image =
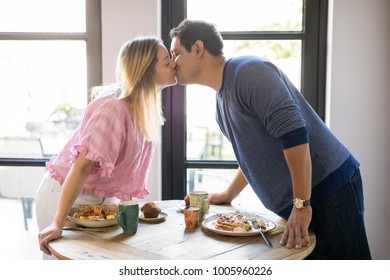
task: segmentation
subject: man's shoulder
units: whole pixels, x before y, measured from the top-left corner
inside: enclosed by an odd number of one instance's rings
[[[260,64],[269,63],[269,61],[263,57],[251,55],[245,55],[241,56],[238,56],[232,57],[228,60],[230,65],[240,66],[254,64]]]
[[[231,70],[236,74],[239,72],[249,72],[244,74],[246,75],[255,72],[262,71],[266,71],[270,69],[271,68],[275,68],[275,66],[268,60],[264,58],[257,56],[239,56],[235,57],[232,57],[232,58],[228,60],[227,67]]]
[[[237,56],[229,59],[227,63],[226,76],[231,77],[236,80],[245,80],[249,79],[251,80],[254,76],[257,79],[261,77],[266,77],[273,74],[278,72],[277,67],[272,64],[271,62],[264,58],[255,56]]]

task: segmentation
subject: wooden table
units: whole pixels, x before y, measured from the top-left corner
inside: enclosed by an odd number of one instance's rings
[[[147,259],[151,260],[166,259],[178,260],[203,259],[264,259],[268,260],[277,259],[302,259],[311,253],[315,246],[316,242],[314,233],[310,232],[311,246],[298,249],[288,249],[279,245],[284,228],[285,221],[271,212],[264,209],[239,209],[254,212],[276,223],[276,228],[266,233],[273,244],[273,248],[268,247],[260,235],[252,236],[231,236],[221,235],[201,227],[191,231],[185,230],[184,215],[178,206],[183,202],[179,200],[157,201],[160,208],[169,216],[161,223],[146,223],[140,220],[137,233],[132,236],[124,235],[120,226],[114,226],[107,228],[104,232],[64,230],[61,238],[49,243],[49,249],[58,259],[96,260]],[[233,205],[211,205],[209,215],[213,215],[217,213],[236,210]]]

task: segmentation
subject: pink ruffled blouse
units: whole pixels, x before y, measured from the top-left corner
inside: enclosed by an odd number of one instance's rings
[[[52,177],[62,185],[74,161],[80,153],[96,163],[94,171],[87,179],[83,188],[82,194],[93,194],[103,198],[114,196],[122,200],[127,200],[135,197],[144,198],[149,192],[146,186],[151,160],[155,147],[155,143],[146,140],[140,130],[126,102],[115,97],[114,92],[98,98],[88,105],[82,122],[68,142],[57,156],[52,158],[46,165]]]

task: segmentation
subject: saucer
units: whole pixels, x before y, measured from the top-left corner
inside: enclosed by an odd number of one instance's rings
[[[158,217],[154,218],[147,218],[143,216],[145,215],[141,212],[139,216],[139,218],[141,221],[150,222],[159,222],[165,220],[168,215],[166,213],[162,212],[159,213]]]

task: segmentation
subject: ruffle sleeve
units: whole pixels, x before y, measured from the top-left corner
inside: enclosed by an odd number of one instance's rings
[[[64,176],[57,171],[55,163],[56,159],[56,157],[54,156],[52,156],[49,162],[46,163],[46,167],[47,169],[50,173],[52,178],[53,178],[57,181],[62,185],[64,181]]]

